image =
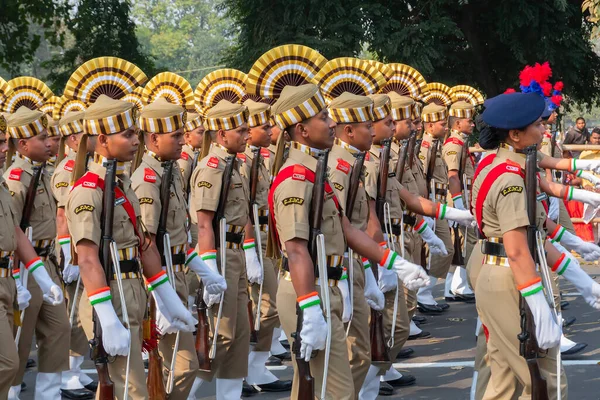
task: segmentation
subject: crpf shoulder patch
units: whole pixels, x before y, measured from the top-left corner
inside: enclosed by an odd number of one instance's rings
[[[186,161],[189,160],[189,155],[185,152],[183,151],[181,154],[181,159],[186,160]]]
[[[55,188],[65,188],[69,186],[68,182],[59,182],[55,184]]]
[[[219,164],[219,160],[218,158],[213,156],[212,158],[211,156],[207,162],[207,166],[214,169],[218,168]]]
[[[64,170],[71,172],[74,170],[75,162],[75,160],[69,160],[65,163],[64,168]]]
[[[294,165],[293,170],[292,178],[293,180],[304,181],[306,180],[306,169],[304,166],[297,164],[298,165]]]
[[[336,190],[341,191],[345,190],[344,189],[344,186],[336,182],[333,183],[333,184]]]
[[[341,171],[346,174],[347,174],[350,172],[351,164],[346,161],[340,158],[338,158],[337,163],[338,161],[336,169]]]
[[[212,183],[211,183],[207,181],[202,181],[198,182],[197,186],[201,188],[204,187],[209,189],[213,187]]]
[[[457,151],[449,151],[445,154],[448,155],[457,155]]]
[[[425,160],[425,156],[422,154],[420,154],[419,157],[419,159],[424,160]]]
[[[501,191],[502,196],[506,196],[511,193],[522,193],[523,191],[523,187],[521,186],[508,186]]]
[[[94,211],[95,210],[95,206],[87,204],[81,204],[75,208],[75,214],[78,214],[85,211],[90,212]]]
[[[425,148],[430,148],[430,144],[431,146],[430,142],[426,141],[422,141],[422,142],[421,146]]]
[[[270,151],[266,148],[261,148],[260,153],[263,158],[270,158]]]
[[[147,197],[142,197],[138,199],[140,200],[139,201],[140,205],[143,204],[148,204],[150,205],[154,203],[154,199]]]
[[[19,168],[15,168],[11,170],[8,177],[10,181],[11,180],[16,181],[20,181],[23,170]]]
[[[151,183],[155,183],[157,180],[157,176],[154,170],[150,168],[145,168],[144,171],[144,181]]]
[[[282,202],[284,206],[297,204],[298,205],[303,205],[304,201],[304,199],[297,197],[290,197],[283,199],[283,201]]]
[[[243,153],[237,153],[237,158],[243,162],[246,162],[246,155]]]

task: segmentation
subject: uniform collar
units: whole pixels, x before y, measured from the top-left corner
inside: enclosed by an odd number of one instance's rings
[[[434,137],[430,134],[426,132],[425,132],[423,136],[423,140],[425,140],[429,142],[434,142],[439,140],[439,139]]]
[[[510,159],[519,163],[521,167],[525,167],[525,163],[526,157],[525,153],[517,151],[515,148],[505,143],[500,143],[498,150],[498,155],[502,155],[508,159]]]
[[[288,159],[294,161],[301,164],[314,172],[317,166],[317,160],[312,156],[301,150],[291,146],[289,152]]]
[[[318,149],[293,141],[292,140],[290,147],[291,148],[295,149],[308,155],[315,158],[322,154],[323,150]]]
[[[269,144],[268,150],[273,154],[277,153],[276,152],[277,146],[272,144],[270,146]]]
[[[259,150],[259,154],[261,148],[257,146],[255,146],[247,145],[244,153],[246,157],[249,161],[252,161],[254,156],[254,151]]]
[[[104,173],[106,172],[106,168],[104,167],[104,163],[108,161],[105,157],[97,153],[94,153],[93,158],[93,163],[100,165],[104,169]],[[126,164],[125,162],[117,161],[116,176],[121,177],[126,174],[125,173],[126,167],[125,169]]]
[[[355,157],[357,157],[361,152],[360,150],[344,141],[339,138],[335,138],[334,143],[334,145],[337,145],[341,147],[347,151]]]
[[[451,137],[457,138],[463,141],[465,140],[467,135],[459,131],[452,129],[451,132]]]
[[[163,172],[163,166],[162,168],[163,161],[161,161],[159,157],[155,156],[155,153],[154,153],[150,151],[146,151],[143,156],[142,159],[145,163],[149,165],[159,176],[162,176]]]
[[[39,166],[43,163],[35,161],[34,161],[28,157],[18,152],[16,154],[17,157],[14,159],[21,159],[25,165],[29,166],[31,172],[31,167],[35,166]]]
[[[370,149],[369,151],[371,155],[372,156],[378,160],[380,157],[382,146],[383,145],[379,145],[373,144]]]

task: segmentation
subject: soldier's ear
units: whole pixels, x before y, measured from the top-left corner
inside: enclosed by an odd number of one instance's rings
[[[103,147],[107,147],[108,141],[108,136],[103,134],[101,134],[97,136],[97,145],[99,145]]]
[[[345,124],[343,128],[344,133],[349,137],[353,138],[354,136],[353,126],[350,124]]]

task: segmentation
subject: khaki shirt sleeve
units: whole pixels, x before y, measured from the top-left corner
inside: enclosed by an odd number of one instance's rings
[[[54,197],[57,202],[57,208],[64,208],[67,202],[70,188],[71,173],[68,172],[61,168],[61,170],[57,170],[52,176],[51,181],[51,189]]]
[[[487,201],[491,202],[495,210],[499,220],[498,222],[502,236],[506,232],[529,225],[529,220],[526,207],[526,194],[524,185],[524,181],[519,175],[511,173],[505,173],[495,182],[487,197]]]
[[[194,193],[191,205],[195,213],[202,210],[207,211],[217,211],[222,183],[223,170],[216,168],[211,168],[207,166],[202,167],[198,167],[192,176],[192,185],[191,189]]]
[[[66,211],[68,227],[74,245],[84,239],[89,240],[99,246],[101,239],[101,223],[102,201],[102,192],[98,189],[92,189],[79,186],[73,189],[70,194],[67,203],[65,211]]]
[[[310,226],[309,216],[310,210],[310,202],[312,198],[312,189],[313,185],[307,181],[300,181],[292,179],[287,179],[278,186],[275,191],[273,204],[278,233],[281,243],[297,238],[309,240]]]
[[[443,146],[442,153],[443,158],[447,165],[449,170],[453,170],[460,171],[460,159],[462,152],[462,148],[456,144],[450,143]]]
[[[330,168],[329,180],[331,185],[338,200],[341,208],[345,211],[350,183],[349,175],[339,170],[334,168]]]
[[[4,177],[10,193],[11,195],[11,207],[15,215],[15,219],[20,222],[21,220],[27,192],[27,188],[25,186],[21,181],[17,181],[8,179],[9,171],[7,171]],[[25,171],[21,174],[24,175]]]
[[[158,183],[152,183],[144,181],[133,187],[135,194],[139,201],[141,214],[141,218],[148,232],[155,235],[157,232],[160,216],[161,208],[160,191]]]
[[[364,185],[368,196],[373,200],[375,200],[377,196],[377,186],[378,176],[379,162],[371,161],[365,163],[365,178]]]

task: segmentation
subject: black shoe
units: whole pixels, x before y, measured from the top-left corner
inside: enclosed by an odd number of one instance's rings
[[[410,335],[408,338],[408,340],[415,340],[425,338],[427,338],[431,336],[430,332],[425,331],[421,331],[420,333],[414,335]]]
[[[242,392],[242,397],[250,397],[255,395],[258,394],[258,390],[251,385],[249,385],[244,379],[243,383]]]
[[[448,302],[453,302],[460,301],[457,297],[451,296],[453,297],[447,296],[445,296],[445,301]]]
[[[37,364],[35,360],[33,359],[29,359],[27,360],[26,369],[37,367],[36,366]]]
[[[292,380],[277,380],[277,381],[270,383],[257,385],[260,389],[260,391],[267,392],[280,392],[291,391],[292,385]]]
[[[421,313],[430,314],[439,314],[443,312],[444,310],[438,305],[431,305],[425,304],[418,302],[417,305],[418,309]]]
[[[22,382],[20,386],[21,386],[21,392],[26,391],[27,389],[27,384],[26,386],[25,382]]]
[[[475,302],[475,298],[474,294],[454,294],[454,301],[461,301],[467,303],[473,303]]]
[[[93,381],[88,384],[83,386],[87,389],[95,393],[97,391],[98,383],[97,381]]]
[[[394,389],[391,385],[386,382],[380,382],[379,395],[382,396],[390,396],[394,394]]]
[[[573,355],[580,352],[588,346],[588,344],[586,343],[578,343],[570,349],[565,351],[561,352],[561,355],[564,356]]]
[[[413,322],[423,324],[428,322],[426,317],[424,316],[418,315],[414,315],[412,318]]]
[[[399,378],[394,380],[386,381],[389,384],[394,387],[398,387],[409,386],[413,385],[416,383],[416,379],[414,376],[410,375],[404,375]]]
[[[74,389],[70,390],[66,389],[60,389],[60,392],[63,398],[72,399],[77,399],[81,400],[86,399],[93,399],[95,396],[94,392],[88,390],[84,388],[80,389]]]
[[[569,307],[570,303],[568,301],[564,300],[560,303],[561,310],[563,310]]]
[[[446,303],[438,303],[437,305],[444,311],[448,310],[450,307],[450,305]]]
[[[280,366],[282,365],[282,361],[278,358],[274,356],[270,356],[266,362],[265,365],[268,366]]]
[[[149,361],[148,359],[144,359],[143,361],[144,365],[144,368],[147,370],[149,367]]]
[[[398,352],[397,359],[403,359],[410,358],[414,352],[414,349],[410,348],[403,348]]]
[[[576,320],[576,317],[570,316],[572,317],[564,318],[563,325],[563,327],[568,327],[572,325]]]
[[[282,361],[291,361],[291,354],[288,350],[287,352],[279,354],[273,355],[273,357],[275,357]]]
[[[289,350],[290,349],[290,345],[287,339],[283,339],[285,340],[280,341],[280,344],[285,348]]]

